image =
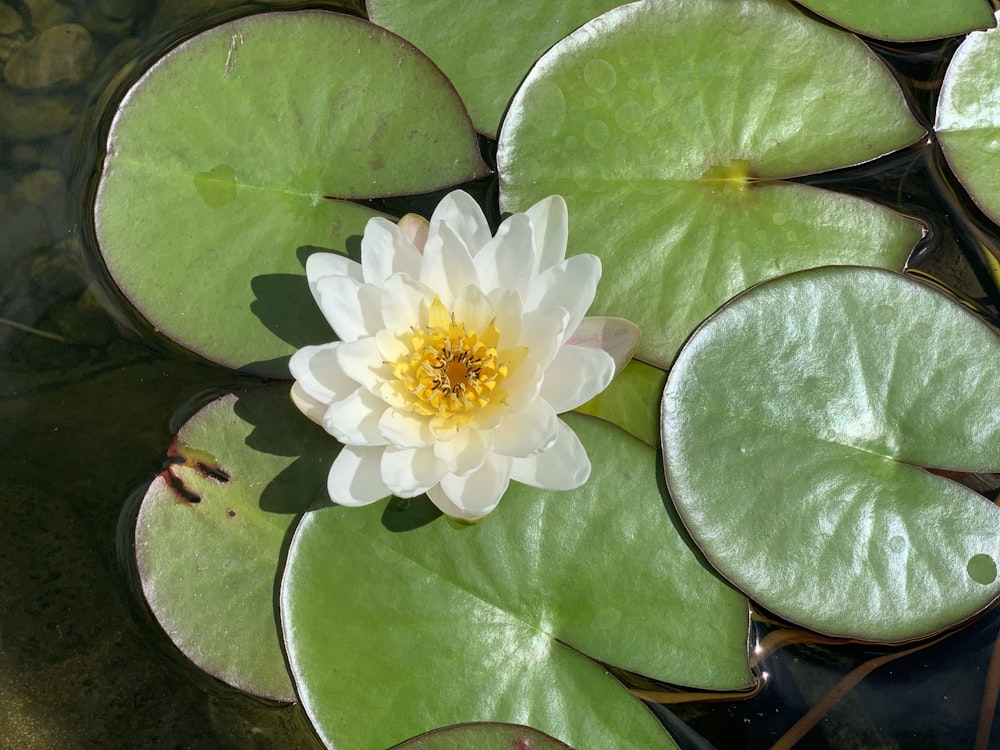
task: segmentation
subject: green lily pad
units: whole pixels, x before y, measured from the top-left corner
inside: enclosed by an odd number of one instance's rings
[[[554,46],[533,69],[513,101],[500,136],[498,156],[503,210],[519,211],[551,192],[565,196],[570,211],[570,252],[600,255],[604,273],[591,314],[627,317],[643,330],[637,357],[666,368],[692,328],[734,294],[762,280],[794,270],[837,262],[901,268],[922,230],[912,221],[860,199],[777,180],[866,161],[915,141],[922,133],[891,74],[856,37],[816,21],[781,0],[678,0],[674,2],[637,2],[608,12]]]
[[[287,386],[277,384],[219,397],[192,416],[179,431],[171,447],[167,468],[153,481],[139,509],[135,533],[136,555],[143,593],[159,623],[180,650],[205,671],[246,692],[278,701],[293,701],[295,696],[282,651],[276,607],[276,587],[291,534],[299,513],[315,501],[325,484],[327,471],[337,445],[318,427],[302,417],[290,402]]]
[[[621,4],[616,0],[540,0],[512,3],[506,0],[368,0],[367,7],[370,19],[410,40],[436,62],[452,81],[465,102],[476,128],[487,135],[495,136],[505,111],[518,86],[532,65],[549,47],[587,21]]]
[[[923,468],[990,472],[1000,469],[1000,416],[995,395],[1000,387],[1000,340],[993,329],[954,300],[902,275],[878,269],[831,267],[790,275],[762,284],[727,304],[691,337],[669,374],[662,405],[664,462],[668,487],[679,514],[708,559],[729,580],[768,609],[816,631],[867,641],[900,642],[931,635],[979,612],[1000,594],[994,566],[1000,554],[1000,508],[966,487]]]
[[[800,4],[841,26],[873,38],[894,41],[915,41],[935,39],[966,33],[972,30],[988,28],[994,25],[992,9],[986,0],[905,0],[888,3],[865,0],[795,0]]]
[[[287,377],[287,359],[297,346],[330,340],[330,332],[309,293],[303,273],[304,257],[318,247],[347,253],[375,212],[350,200],[397,194],[422,193],[485,175],[470,121],[453,87],[424,55],[400,38],[363,20],[322,11],[259,14],[221,25],[180,45],[157,62],[128,92],[112,124],[95,210],[96,232],[107,267],[124,293],[157,329],[211,360],[270,376]]]
[[[549,736],[528,727],[509,724],[482,723],[458,725],[432,731],[398,746],[398,750],[468,750],[472,748],[479,750],[572,750],[569,746]]]
[[[653,716],[593,659],[663,680],[711,689],[742,689],[753,684],[747,661],[748,607],[744,597],[721,581],[692,550],[657,486],[657,452],[603,421],[571,414],[564,417],[584,443],[595,466],[590,480],[578,490],[559,493],[513,484],[496,511],[476,526],[456,528],[431,512],[427,499],[381,502],[362,508],[328,507],[306,513],[292,541],[281,592],[281,611],[288,655],[300,701],[330,747],[387,747],[438,726],[475,721],[499,721],[529,725],[575,747],[674,747]]]
[[[666,373],[662,370],[633,359],[614,379],[606,389],[588,402],[578,407],[575,411],[603,419],[620,427],[630,434],[654,448],[659,446],[659,405],[666,379]]]
[[[934,129],[947,161],[974,201],[995,222],[1000,222],[1000,28],[969,34],[956,51],[946,71],[938,104]]]

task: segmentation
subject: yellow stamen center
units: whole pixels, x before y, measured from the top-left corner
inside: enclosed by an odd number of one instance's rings
[[[392,364],[393,373],[410,397],[411,407],[415,412],[426,416],[451,417],[464,414],[469,415],[491,404],[503,403],[507,394],[500,386],[515,364],[511,359],[522,360],[525,352],[518,349],[505,351],[502,358],[496,349],[501,335],[492,321],[481,334],[469,329],[451,315],[436,296],[429,310],[428,325],[423,328],[412,328],[410,334],[403,337],[409,351]]]

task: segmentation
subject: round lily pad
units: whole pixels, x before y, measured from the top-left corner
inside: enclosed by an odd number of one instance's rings
[[[289,659],[300,701],[330,747],[387,747],[438,726],[477,721],[497,721],[529,725],[575,747],[674,748],[653,716],[597,663],[611,664],[666,681],[712,689],[743,689],[754,684],[747,664],[749,615],[746,599],[719,579],[692,550],[657,486],[657,452],[610,424],[584,416],[565,415],[591,455],[595,469],[587,483],[572,492],[551,492],[514,484],[491,515],[476,526],[457,528],[433,512],[427,499],[382,501],[363,508],[328,507],[306,513],[292,540],[281,591],[281,615]]]
[[[570,209],[570,253],[594,253],[602,258],[604,272],[592,313],[629,318],[643,329],[637,356],[665,368],[693,328],[727,299],[756,282],[787,272],[830,263],[866,264],[901,269],[921,230],[914,222],[860,199],[779,180],[866,161],[913,142],[924,132],[910,114],[898,85],[880,61],[854,36],[816,21],[782,0],[679,0],[667,3],[647,1],[628,4],[600,16],[554,46],[534,67],[514,99],[500,135],[498,158],[503,209],[518,212],[551,192],[563,195]]]
[[[367,9],[371,20],[407,38],[432,58],[451,79],[465,102],[476,128],[487,135],[495,136],[511,98],[530,67],[549,47],[590,19],[621,4],[618,0],[538,0],[512,3],[507,0],[368,0]]]
[[[1000,584],[993,572],[1000,553],[1000,508],[964,486],[927,469],[994,472],[1000,469],[1000,412],[995,395],[1000,387],[1000,340],[994,330],[956,301],[903,275],[872,268],[828,267],[786,276],[759,285],[727,304],[701,326],[682,350],[668,378],[662,402],[662,436],[667,486],[683,522],[708,559],[725,577],[769,610],[816,631],[867,641],[900,642],[931,635],[979,612],[998,596]]]
[[[934,129],[947,161],[974,201],[994,222],[1000,222],[1000,28],[971,33],[957,49],[946,71],[938,104]]]
[[[907,0],[889,3],[866,0],[796,0],[800,4],[841,26],[873,38],[892,41],[916,41],[943,38],[994,26],[991,4],[985,0]]]
[[[303,269],[306,255],[319,248],[345,253],[355,250],[366,222],[375,212],[351,200],[397,194],[422,193],[485,175],[471,124],[455,90],[430,60],[403,39],[358,18],[318,11],[260,14],[226,23],[185,42],[158,61],[128,92],[112,123],[95,209],[95,227],[106,265],[123,292],[157,329],[210,360],[267,375],[287,377],[287,358],[298,346],[330,340],[330,333],[308,291]]]
[[[287,386],[274,384],[220,397],[193,415],[179,431],[169,451],[167,468],[153,481],[139,509],[135,533],[136,555],[143,593],[159,623],[179,649],[205,671],[246,692],[278,701],[295,700],[281,645],[276,607],[276,590],[287,546],[298,515],[321,494],[336,445],[320,428],[302,417],[291,403]]]

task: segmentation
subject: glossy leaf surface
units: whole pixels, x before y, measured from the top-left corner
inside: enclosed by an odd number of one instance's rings
[[[615,378],[609,387],[588,402],[577,408],[578,412],[591,415],[612,423],[654,448],[659,446],[659,404],[666,378],[664,371],[633,359]]]
[[[457,528],[438,515],[426,499],[381,502],[362,508],[327,507],[307,513],[293,538],[282,586],[281,607],[286,645],[300,700],[330,747],[386,747],[438,726],[474,721],[516,722],[537,728],[577,748],[673,747],[652,715],[592,659],[678,683],[718,689],[741,689],[753,684],[747,663],[748,610],[745,598],[719,580],[690,549],[657,486],[657,453],[610,424],[571,414],[565,419],[580,437],[595,465],[586,485],[571,492],[549,492],[513,484],[495,511],[477,526]]]
[[[551,46],[587,21],[608,10],[622,4],[616,0],[540,0],[514,3],[503,0],[368,0],[367,7],[371,20],[399,34],[412,42],[436,62],[454,83],[463,99],[478,130],[495,137],[503,115],[515,91],[535,61]]]
[[[296,699],[286,667],[277,625],[276,588],[287,545],[299,513],[313,502],[322,488],[337,444],[318,427],[301,416],[289,400],[287,386],[278,385],[222,396],[195,413],[178,432],[169,454],[168,468],[154,480],[140,506],[135,533],[136,556],[143,592],[156,618],[177,647],[205,671],[244,691],[275,700],[290,701]]]
[[[970,34],[958,48],[947,69],[939,98],[935,127],[939,142],[951,167],[978,206],[995,222],[1000,222],[1000,28]]]
[[[889,3],[864,0],[795,0],[802,5],[833,22],[864,35],[879,39],[897,41],[916,41],[943,38],[993,26],[993,18],[989,3],[984,0],[908,0]]]
[[[308,291],[303,272],[304,257],[317,248],[353,252],[372,210],[344,199],[425,192],[484,174],[471,124],[453,88],[430,61],[405,41],[363,20],[325,12],[259,14],[224,24],[187,41],[160,59],[128,93],[112,124],[96,208],[96,228],[102,252],[115,281],[156,329],[218,363],[287,378],[286,358],[296,347],[332,338]]]
[[[599,17],[553,47],[532,70],[516,96],[501,133],[498,156],[503,209],[520,211],[548,193],[565,196],[570,212],[570,252],[593,252],[602,258],[604,273],[592,314],[627,317],[643,329],[638,357],[665,368],[692,329],[728,298],[758,281],[786,272],[829,263],[861,263],[900,269],[921,231],[911,221],[860,199],[775,180],[866,161],[912,142],[922,134],[891,75],[856,37],[818,22],[780,0],[651,0],[624,6]]]
[[[757,287],[727,304],[695,333],[680,354],[667,380],[662,407],[664,460],[669,491],[687,528],[716,569],[766,608],[813,630],[862,640],[898,642],[933,634],[980,611],[1000,593],[994,562],[1000,557],[1000,509],[978,494],[923,467],[962,471],[996,471],[1000,466],[1000,422],[995,395],[1000,387],[1000,340],[991,328],[951,299],[904,276],[877,269],[830,267],[782,277]]]

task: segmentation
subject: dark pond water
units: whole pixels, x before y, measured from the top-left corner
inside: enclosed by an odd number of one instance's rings
[[[90,194],[107,116],[126,84],[163,51],[199,30],[236,15],[269,8],[324,7],[360,11],[360,3],[248,3],[229,0],[66,0],[0,0],[0,67],[17,47],[51,24],[72,23],[87,29],[88,49],[79,50],[74,63],[41,61],[29,76],[52,69],[69,70],[63,83],[24,94],[0,82],[0,443],[0,748],[317,748],[299,709],[268,705],[230,690],[198,672],[177,653],[150,619],[129,577],[126,500],[159,471],[178,416],[207,391],[234,387],[252,380],[201,362],[158,338],[127,311],[95,260],[89,224]],[[1000,675],[989,673],[1000,617],[993,611],[932,646],[892,650],[808,641],[779,650],[762,662],[763,690],[745,700],[670,702],[658,712],[669,726],[683,719],[698,733],[678,737],[685,748],[768,748],[811,712],[818,718],[798,748],[1000,748],[1000,723],[993,715]],[[965,200],[929,142],[868,165],[805,180],[871,197],[925,221],[931,230],[913,258],[913,266],[965,295],[996,321],[1000,298],[983,253],[996,253],[998,231]],[[956,45],[948,41],[880,51],[900,72],[918,115],[929,122],[934,107],[933,84]],[[477,185],[478,194],[495,201],[495,184]],[[990,477],[971,480],[988,493],[995,484]],[[769,628],[761,623],[758,635],[767,649]]]

